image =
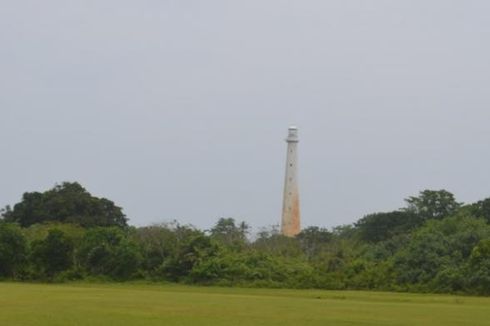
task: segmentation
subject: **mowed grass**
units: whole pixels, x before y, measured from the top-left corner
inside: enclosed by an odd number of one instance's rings
[[[10,283],[0,283],[0,325],[94,325],[282,325],[478,325],[490,325],[490,298],[463,297],[455,296],[345,291],[246,289],[238,288],[194,287],[173,285],[117,284],[73,284],[53,285]]]

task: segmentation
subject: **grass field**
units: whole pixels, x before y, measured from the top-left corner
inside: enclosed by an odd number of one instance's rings
[[[490,325],[490,298],[368,292],[303,290],[283,290],[192,287],[173,285],[115,284],[85,284],[51,285],[7,283],[0,283],[0,325],[105,325],[317,325]]]

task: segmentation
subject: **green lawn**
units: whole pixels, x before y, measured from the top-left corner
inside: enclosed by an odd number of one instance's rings
[[[191,287],[172,285],[110,284],[84,284],[50,285],[9,283],[0,283],[0,325],[58,325],[62,326],[77,325],[238,325],[441,325],[490,325],[490,298],[482,298],[451,296],[348,291],[290,290]]]

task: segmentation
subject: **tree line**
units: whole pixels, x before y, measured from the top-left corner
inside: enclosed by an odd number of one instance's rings
[[[450,192],[443,190],[426,190],[406,199],[406,206],[394,211],[366,215],[353,224],[333,228],[309,227],[293,238],[282,236],[275,227],[263,229],[251,241],[248,224],[229,218],[220,218],[211,230],[202,230],[176,222],[142,227],[129,226],[121,208],[108,199],[94,197],[77,183],[64,183],[42,193],[25,193],[19,203],[3,209],[0,221],[0,278],[8,280],[43,281],[93,280],[122,281],[139,279],[209,285],[301,288],[378,290],[477,294],[490,295],[490,198],[471,204],[459,203]]]

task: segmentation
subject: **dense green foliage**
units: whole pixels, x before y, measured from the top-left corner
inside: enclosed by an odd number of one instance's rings
[[[82,240],[77,252],[77,256],[80,268],[91,275],[98,276],[108,276],[117,280],[124,280],[133,277],[139,268],[141,260],[140,250],[135,243],[128,238],[124,232],[117,228],[114,227],[110,228],[100,228],[88,230]]]
[[[23,236],[19,227],[15,225],[3,223],[0,223],[0,277],[10,277],[15,278],[18,276],[18,272],[23,268],[27,257],[27,242],[24,236]]]
[[[211,230],[204,231],[174,223],[135,228],[125,227],[125,223],[113,223],[119,226],[94,226],[107,224],[107,216],[96,215],[83,218],[91,223],[65,223],[74,219],[60,219],[61,222],[28,224],[14,218],[14,212],[25,211],[29,202],[24,195],[22,203],[16,205],[13,211],[6,210],[4,222],[0,222],[0,277],[14,279],[66,280],[88,278],[97,278],[119,280],[142,279],[212,285],[339,289],[367,289],[430,292],[463,293],[490,295],[490,198],[468,205],[459,204],[450,192],[442,191],[422,191],[419,196],[407,198],[407,206],[399,210],[366,215],[353,225],[343,226],[329,230],[317,227],[306,227],[295,239],[280,235],[275,228],[262,230],[251,241],[247,224],[230,218],[221,218]],[[71,186],[65,183],[57,192]],[[61,206],[55,206],[57,211],[65,211]],[[75,198],[67,203],[79,202]],[[30,218],[42,221],[47,219]]]
[[[36,240],[32,242],[32,246],[31,259],[39,275],[44,275],[51,277],[62,271],[70,269],[73,264],[73,245],[72,240],[61,231],[62,230],[55,229],[50,230],[46,238],[42,240]]]
[[[89,193],[78,183],[70,183],[66,182],[42,193],[36,192],[25,192],[21,202],[14,205],[13,209],[7,207],[4,214],[5,221],[19,223],[22,227],[27,227],[34,224],[53,221],[69,223],[73,223],[88,227],[95,226],[126,226],[126,219],[120,207],[115,206],[113,202],[107,199],[94,197]]]

